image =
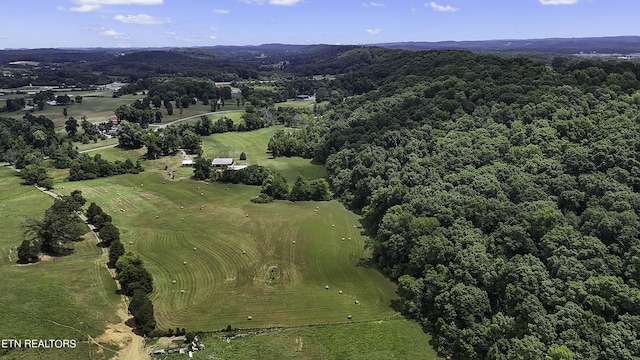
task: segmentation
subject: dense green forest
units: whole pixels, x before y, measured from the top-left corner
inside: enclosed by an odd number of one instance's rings
[[[637,359],[640,352],[640,223],[637,216],[640,209],[640,83],[637,79],[640,67],[633,63],[581,61],[557,58],[552,67],[524,58],[510,58],[457,51],[419,52],[358,49],[370,64],[337,79],[344,84],[355,78],[376,88],[359,96],[350,96],[321,112],[317,121],[300,130],[276,135],[269,146],[280,155],[304,155],[326,163],[333,192],[353,210],[362,214],[362,222],[376,266],[399,283],[400,309],[432,332],[438,352],[456,359],[620,359]],[[361,92],[344,86],[345,95]]]

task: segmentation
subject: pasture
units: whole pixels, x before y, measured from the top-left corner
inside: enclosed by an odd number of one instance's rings
[[[440,359],[429,344],[430,337],[424,333],[418,324],[401,319],[388,320],[363,323],[353,323],[336,325],[292,328],[237,338],[228,343],[219,337],[223,334],[204,336],[202,342],[207,346],[204,351],[194,353],[194,359],[210,359],[212,355],[217,359],[241,360],[258,359],[355,359],[370,360],[417,359],[433,360]],[[178,359],[181,355],[170,355],[168,359]]]
[[[293,158],[281,158],[273,159],[266,149],[269,141],[275,132],[286,128],[282,125],[278,125],[250,132],[231,132],[220,134],[216,134],[202,138],[202,145],[205,157],[209,158],[220,157],[231,157],[235,158],[237,162],[241,163],[262,165],[270,169],[283,173],[291,185],[299,174],[305,177],[313,179],[326,176],[326,169],[322,166],[311,165],[311,159]],[[245,152],[247,159],[246,161],[238,161],[241,152]]]
[[[53,202],[52,198],[29,186],[20,185],[21,180],[9,168],[0,168],[0,227],[2,231],[0,238],[0,314],[1,321],[0,339],[78,339],[77,349],[28,349],[16,350],[0,349],[0,357],[14,359],[100,359],[112,356],[112,351],[87,344],[88,336],[95,338],[104,332],[107,324],[120,322],[116,312],[121,300],[115,292],[115,284],[105,266],[106,260],[97,246],[94,238],[87,234],[84,241],[75,244],[75,253],[71,256],[46,259],[39,263],[30,265],[16,265],[16,252],[12,248],[20,245],[23,236],[19,226],[25,218],[42,219],[44,212]]]
[[[155,291],[152,296],[159,328],[182,327],[201,330],[218,330],[230,324],[240,328],[342,323],[351,315],[357,321],[379,320],[395,315],[390,305],[395,296],[395,285],[367,265],[367,253],[363,252],[364,238],[360,234],[356,215],[348,211],[339,202],[275,202],[271,204],[253,204],[248,200],[259,193],[259,187],[223,184],[209,184],[190,180],[170,181],[157,172],[147,172],[136,175],[126,175],[105,179],[63,184],[67,190],[81,189],[89,201],[95,201],[113,216],[115,225],[120,228],[126,248],[141,254],[154,278]]]

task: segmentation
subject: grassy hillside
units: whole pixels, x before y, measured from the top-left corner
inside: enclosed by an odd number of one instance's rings
[[[202,330],[217,330],[229,324],[238,327],[261,327],[346,322],[348,314],[359,320],[376,320],[394,315],[389,303],[395,298],[395,286],[376,271],[366,266],[367,254],[363,252],[364,239],[357,228],[357,217],[335,201],[320,203],[304,202],[300,203],[280,202],[269,204],[254,204],[248,201],[259,192],[259,188],[241,185],[207,184],[190,180],[168,181],[158,172],[146,172],[138,175],[128,175],[64,185],[82,190],[89,201],[95,201],[113,216],[115,224],[120,228],[126,246],[142,255],[154,277],[156,290],[152,296],[159,326],[163,328],[183,327]]]
[[[76,252],[70,256],[46,260],[32,265],[17,265],[14,246],[19,246],[22,240],[19,225],[25,218],[41,219],[45,210],[52,204],[52,198],[29,186],[20,185],[20,180],[11,169],[0,168],[0,228],[4,230],[0,236],[0,314],[1,321],[0,339],[78,339],[78,348],[62,350],[55,349],[39,350],[12,350],[0,349],[0,357],[10,359],[100,359],[111,352],[87,344],[88,336],[96,337],[104,332],[107,322],[114,323],[119,321],[116,310],[120,298],[115,293],[115,285],[104,265],[106,262],[93,238],[87,235],[87,240],[76,244]]]

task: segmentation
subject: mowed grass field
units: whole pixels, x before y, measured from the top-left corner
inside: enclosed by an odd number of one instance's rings
[[[194,359],[218,359],[239,360],[262,359],[347,359],[376,360],[411,359],[440,359],[429,344],[429,337],[425,334],[417,323],[400,319],[322,326],[292,328],[237,338],[227,342],[219,336],[204,336],[202,342],[207,345],[205,351],[194,352]],[[185,355],[169,355],[167,359],[178,359]]]
[[[253,204],[248,200],[259,193],[259,188],[242,185],[210,184],[190,180],[169,181],[159,172],[147,172],[136,175],[127,175],[72,184],[65,184],[65,190],[80,189],[90,201],[95,201],[113,216],[115,224],[120,228],[126,248],[141,254],[154,278],[156,291],[152,294],[159,328],[185,327],[189,329],[215,331],[230,325],[240,328],[345,323],[349,314],[358,322],[384,319],[396,315],[389,305],[395,297],[395,285],[373,269],[366,266],[367,253],[363,252],[364,239],[360,234],[356,215],[349,212],[338,202],[275,202],[271,204]]]
[[[234,157],[238,163],[257,164],[282,173],[286,176],[291,185],[298,175],[312,179],[326,176],[326,169],[322,166],[318,166],[312,165],[310,159],[295,158],[280,158],[274,159],[267,151],[267,146],[269,141],[276,131],[286,128],[282,125],[278,125],[254,131],[248,132],[231,132],[220,134],[215,134],[201,139],[205,158]],[[238,160],[242,152],[246,152],[247,160],[243,161]]]
[[[346,323],[348,314],[358,321],[380,320],[396,315],[389,305],[395,297],[395,285],[373,269],[366,266],[367,256],[356,215],[348,211],[338,202],[297,202],[279,201],[269,204],[255,204],[248,201],[259,193],[261,187],[214,183],[208,184],[190,179],[192,168],[180,168],[181,156],[173,156],[144,162],[147,172],[135,175],[126,175],[89,181],[61,183],[67,193],[80,188],[89,201],[94,201],[113,216],[115,224],[120,228],[125,247],[141,254],[154,277],[156,290],[152,296],[160,328],[184,327],[189,329],[214,331],[230,325],[242,328],[334,323]],[[203,138],[204,155],[209,158],[230,156],[237,158],[243,150],[247,155],[247,163],[263,165],[283,173],[292,181],[299,174],[314,178],[327,174],[323,166],[314,165],[307,159],[271,158],[266,151],[268,140],[281,125],[252,132],[216,134]],[[95,151],[110,160],[138,159],[145,150],[129,151],[112,148]],[[169,173],[177,174],[173,180],[169,179]]]
[[[25,218],[42,219],[45,210],[53,203],[53,199],[30,186],[20,185],[21,179],[15,176],[15,172],[7,168],[0,168],[0,274],[0,318],[2,322],[0,329],[0,339],[77,339],[79,346],[75,349],[32,349],[14,350],[0,349],[0,358],[7,359],[99,359],[111,357],[112,352],[87,343],[88,336],[96,337],[103,333],[107,324],[120,322],[115,313],[121,299],[115,292],[115,284],[104,265],[106,261],[94,239],[87,233],[85,241],[75,244],[75,253],[69,256],[46,260],[32,265],[17,265],[14,246],[19,246],[22,240],[22,233],[19,226]]]

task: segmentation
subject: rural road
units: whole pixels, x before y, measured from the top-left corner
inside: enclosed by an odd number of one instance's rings
[[[173,125],[177,123],[195,118],[208,115],[217,114],[222,114],[236,112],[239,110],[226,110],[224,111],[210,112],[191,116],[183,118],[177,119],[168,123],[159,125],[150,125],[151,128],[159,129],[163,129],[168,126]],[[80,151],[80,153],[86,153],[106,149],[115,147],[119,144],[111,144],[113,145],[108,145],[90,149]]]

